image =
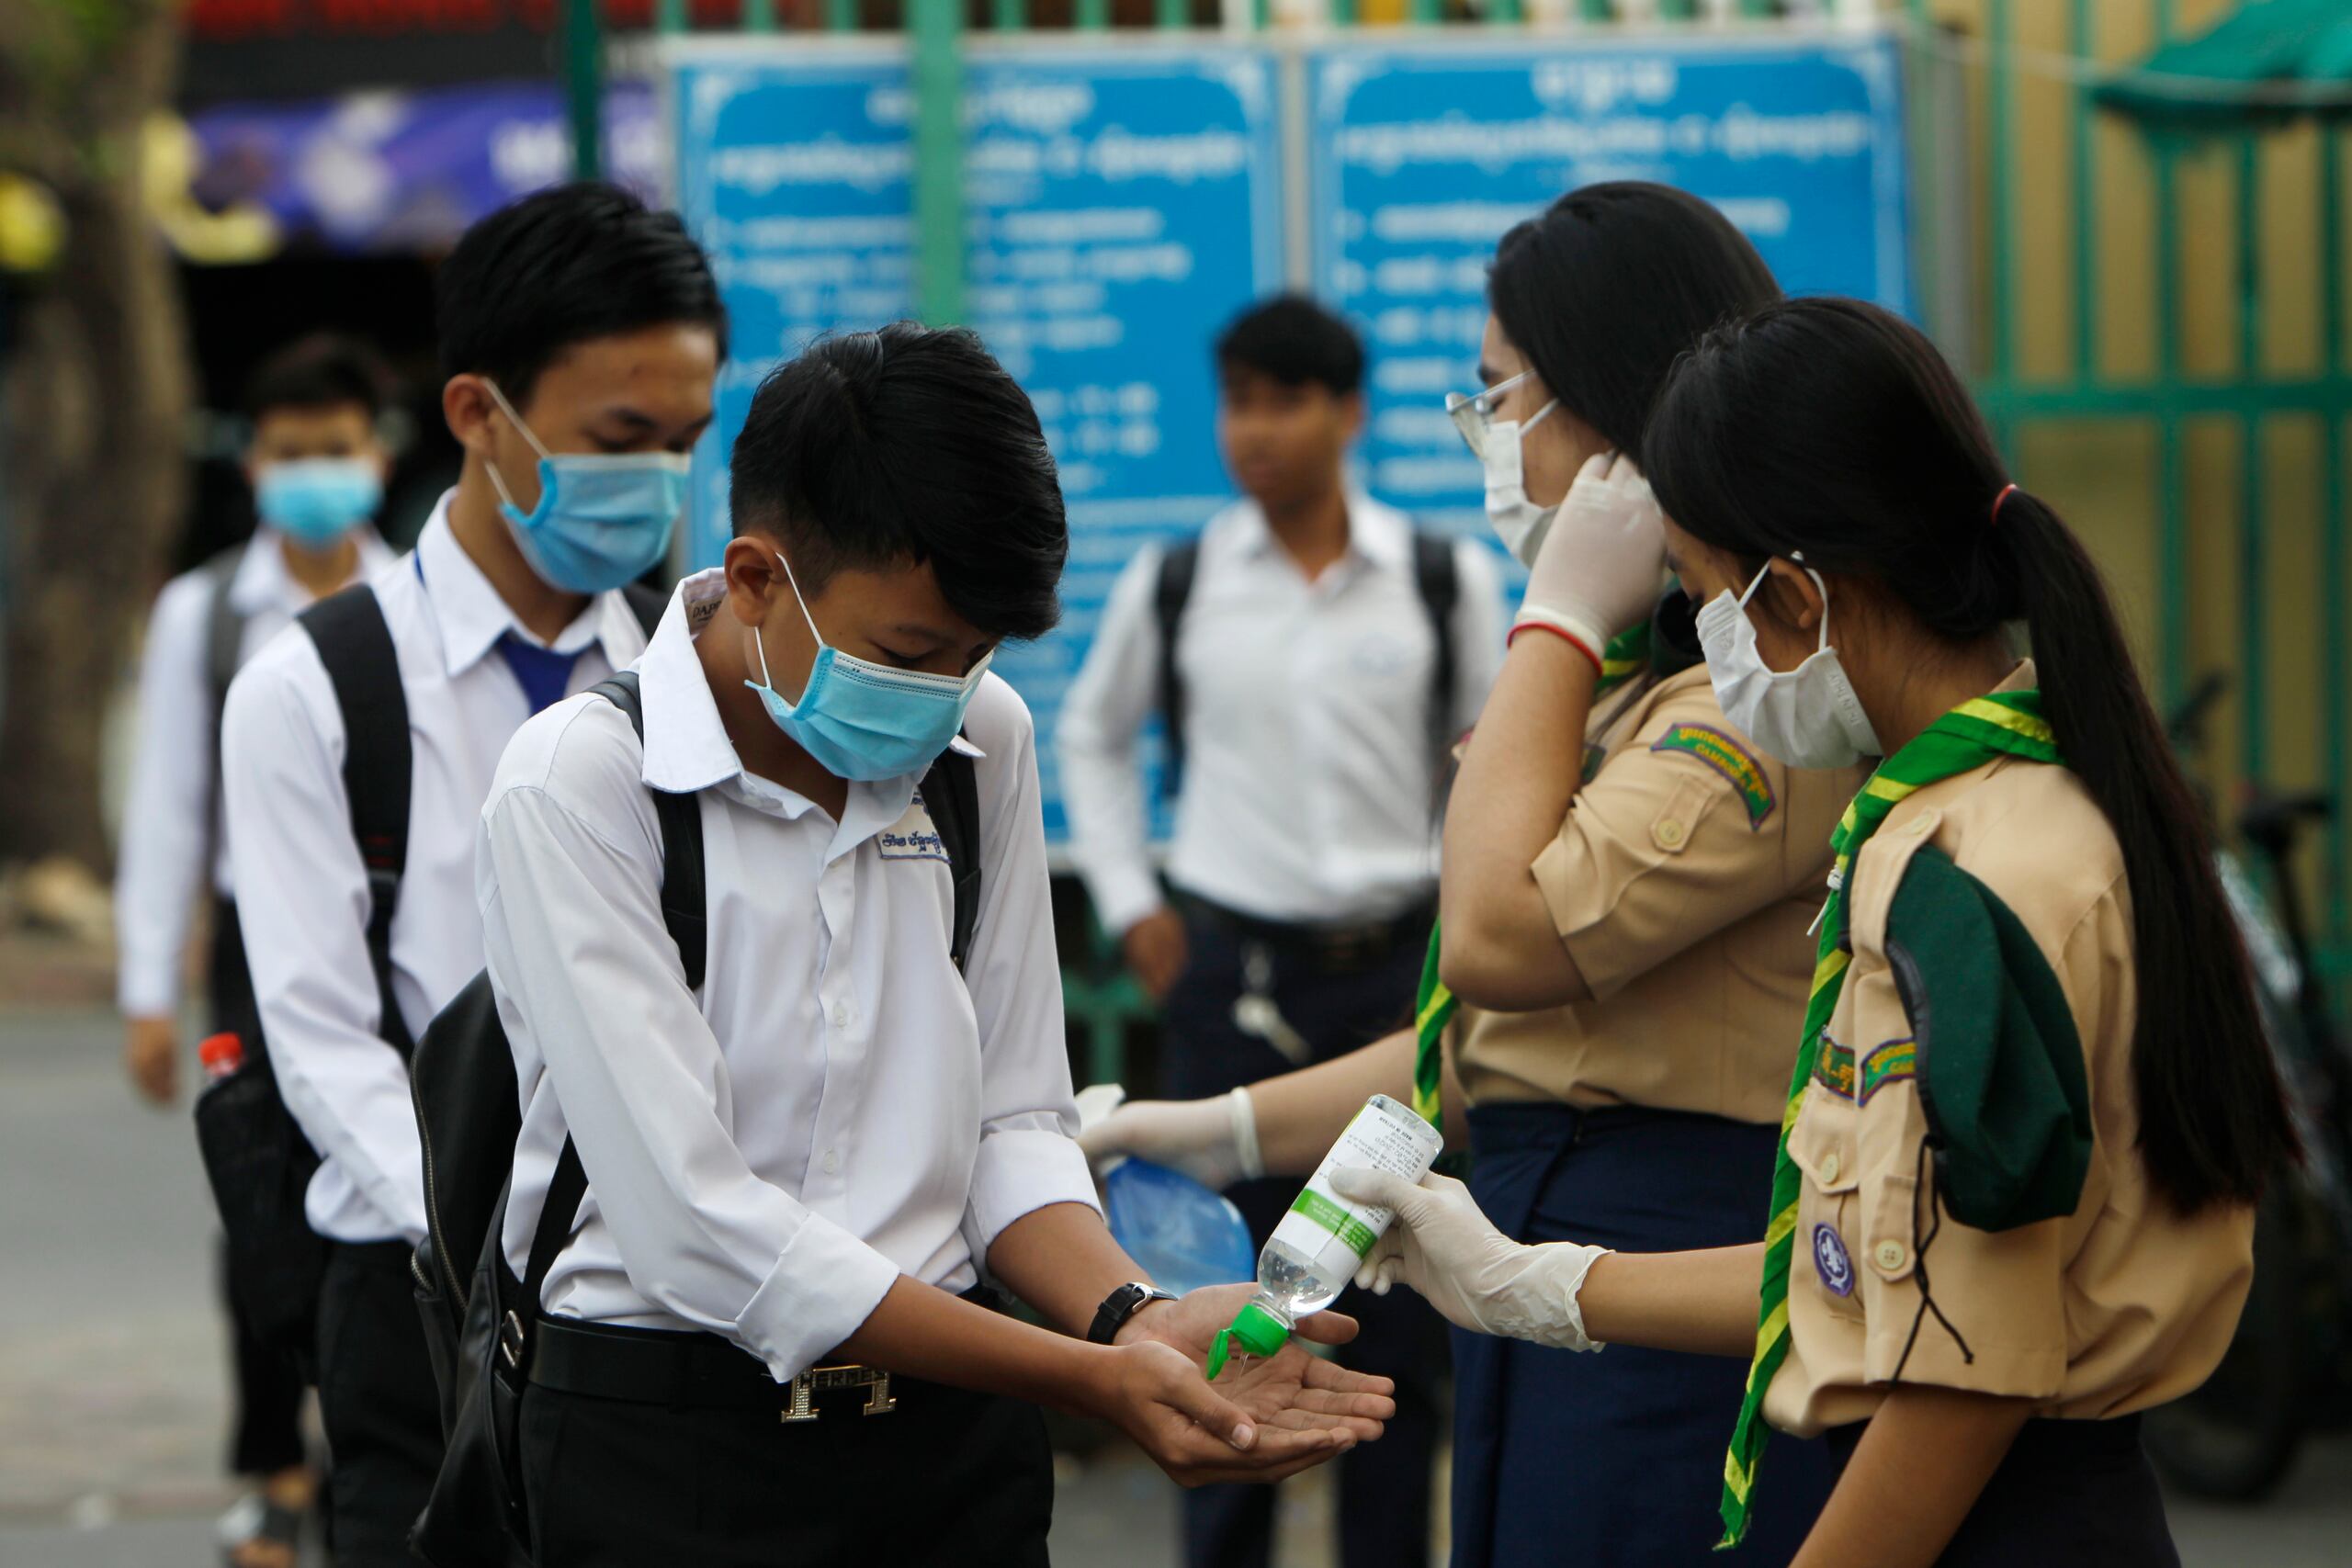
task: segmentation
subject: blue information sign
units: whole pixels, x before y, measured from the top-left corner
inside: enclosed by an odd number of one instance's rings
[[[1033,398],[1059,466],[1073,532],[1064,626],[1041,643],[1002,651],[994,667],[1023,693],[1046,738],[1116,573],[1144,539],[1196,528],[1227,497],[1216,450],[1211,338],[1226,319],[1283,278],[1275,68],[1266,54],[1239,48],[1038,50],[975,50],[966,63],[967,318]],[[912,312],[911,100],[903,53],[828,53],[797,47],[788,59],[746,52],[680,53],[673,78],[681,211],[712,255],[733,321],[733,359],[721,377],[715,429],[697,455],[693,562],[714,562],[727,536],[725,459],[761,378],[821,332],[874,327]],[[1048,836],[1064,835],[1050,745],[1042,749]]]
[[[1752,240],[1788,291],[1854,294],[1909,312],[1905,166],[1896,47],[1883,34],[1774,39],[1666,38],[1582,43],[1333,45],[1307,59],[1312,269],[1318,293],[1343,308],[1364,334],[1372,361],[1371,425],[1361,453],[1374,492],[1430,522],[1482,531],[1480,474],[1442,408],[1446,391],[1475,389],[1487,268],[1501,233],[1566,190],[1592,181],[1633,177],[1674,185],[1713,201]]]

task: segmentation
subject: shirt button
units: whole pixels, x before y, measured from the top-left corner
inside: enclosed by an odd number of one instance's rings
[[[841,1162],[838,1151],[829,1149],[824,1155],[821,1162],[823,1170],[829,1175],[837,1174],[840,1168]]]
[[[1874,1261],[1882,1270],[1891,1273],[1901,1269],[1906,1258],[1906,1251],[1902,1243],[1889,1238],[1879,1243],[1874,1250]]]
[[[854,1011],[851,1005],[845,1001],[835,1004],[831,1013],[831,1023],[835,1029],[845,1030],[851,1026],[854,1017]]]
[[[1841,1162],[1838,1154],[1833,1150],[1826,1154],[1821,1161],[1821,1179],[1826,1183],[1834,1183],[1838,1179],[1841,1167]]]
[[[1657,840],[1662,847],[1671,848],[1680,843],[1685,836],[1685,827],[1678,820],[1668,819],[1657,823],[1655,833]]]

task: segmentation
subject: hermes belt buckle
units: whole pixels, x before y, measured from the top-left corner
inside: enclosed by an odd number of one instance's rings
[[[817,1393],[842,1388],[865,1388],[868,1394],[860,1413],[868,1417],[894,1413],[898,1406],[891,1391],[890,1374],[884,1370],[858,1365],[815,1367],[796,1376],[790,1383],[790,1404],[780,1418],[786,1424],[814,1422],[820,1416],[812,1401]]]

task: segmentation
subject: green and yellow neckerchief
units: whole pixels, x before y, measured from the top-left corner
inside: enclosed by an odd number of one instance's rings
[[[1458,1010],[1458,1000],[1439,978],[1440,931],[1433,923],[1418,992],[1415,1010],[1416,1045],[1413,1110],[1442,1131],[1442,1040],[1446,1028]],[[1646,672],[1651,663],[1653,621],[1648,619],[1611,639],[1603,650],[1594,701]]]
[[[1896,804],[1922,787],[1969,772],[2007,754],[2049,764],[2060,761],[2052,730],[2041,716],[2039,692],[2020,689],[1972,699],[1941,716],[1873,772],[1832,835],[1834,863],[1818,941],[1816,968],[1776,1154],[1762,1279],[1756,1352],[1727,1455],[1720,1511],[1725,1529],[1718,1549],[1737,1545],[1748,1528],[1757,1468],[1770,1434],[1760,1414],[1765,1393],[1788,1352],[1790,1281],[1802,1179],[1789,1154],[1789,1140],[1819,1053],[1821,1033],[1837,1008],[1849,958],[1845,931],[1845,892],[1855,857]]]

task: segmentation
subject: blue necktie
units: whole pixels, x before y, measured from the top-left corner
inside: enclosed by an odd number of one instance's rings
[[[510,629],[502,635],[496,646],[520,684],[534,716],[566,696],[570,679],[580,653],[562,653],[529,642]]]

